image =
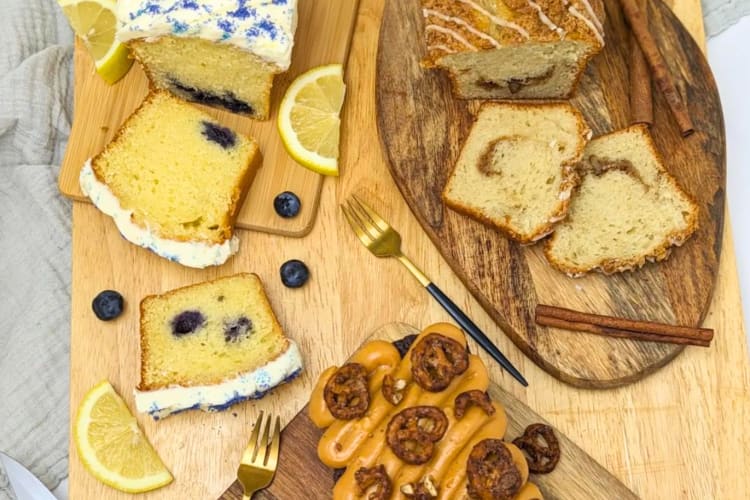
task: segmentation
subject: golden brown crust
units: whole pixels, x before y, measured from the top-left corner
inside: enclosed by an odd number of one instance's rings
[[[574,40],[588,43],[592,48],[592,54],[600,51],[603,46],[604,7],[602,0],[421,0],[428,53],[425,63],[432,65],[445,54],[488,50],[531,42],[557,42],[561,40]]]
[[[682,245],[695,231],[698,227],[698,205],[693,197],[683,190],[677,181],[664,166],[664,161],[648,131],[648,127],[644,124],[636,124],[626,128],[599,136],[598,139],[612,135],[634,131],[640,134],[645,138],[647,147],[656,159],[661,176],[688,200],[691,209],[687,219],[686,230],[670,232],[660,245],[655,248],[648,254],[627,258],[605,259],[593,267],[574,266],[555,258],[552,254],[552,247],[557,236],[553,233],[549,239],[545,241],[544,250],[545,257],[553,267],[573,277],[579,277],[590,271],[596,271],[608,275],[620,272],[636,270],[649,262],[657,262],[665,260],[670,254],[672,247]]]
[[[150,384],[145,382],[147,378],[146,369],[148,365],[149,355],[148,341],[144,333],[145,325],[144,321],[145,317],[145,310],[148,302],[156,299],[169,297],[179,292],[193,288],[199,287],[225,279],[247,277],[257,280],[261,290],[262,307],[265,309],[272,321],[272,328],[278,331],[282,331],[281,326],[277,318],[272,309],[264,288],[262,280],[257,274],[253,273],[242,272],[229,276],[225,276],[202,282],[170,290],[160,294],[154,294],[144,297],[139,304],[140,317],[139,321],[140,329],[140,381],[136,388],[140,391],[149,391],[168,388],[164,385]],[[200,385],[183,378],[177,378],[171,383],[186,387]],[[289,347],[289,339],[284,336],[285,347],[274,357],[267,360],[270,362],[276,359],[287,351]],[[239,375],[238,373],[228,375],[229,378]]]
[[[551,214],[546,223],[542,224],[534,230],[526,234],[519,233],[511,227],[508,220],[499,220],[490,218],[473,208],[448,198],[446,191],[456,173],[458,162],[455,163],[442,192],[443,202],[454,211],[473,218],[489,226],[499,230],[510,238],[522,244],[532,244],[550,234],[554,229],[554,227],[566,217],[570,202],[570,197],[559,199],[555,211]],[[577,128],[580,136],[586,138],[591,133],[582,115],[577,109],[565,103],[559,102],[536,102],[532,104],[519,104],[511,102],[484,102],[472,123],[472,128],[476,125],[477,118],[485,107],[501,106],[527,110],[531,107],[558,107],[562,106],[573,111],[576,117]],[[563,173],[559,193],[571,192],[578,186],[580,179],[575,170],[574,166],[581,159],[587,141],[584,140],[577,150],[574,158],[562,164]]]

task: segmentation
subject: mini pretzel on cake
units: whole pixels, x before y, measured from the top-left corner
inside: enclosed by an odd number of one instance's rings
[[[323,463],[332,468],[346,468],[333,489],[333,499],[453,499],[457,498],[527,500],[543,498],[539,489],[528,481],[529,469],[524,453],[513,444],[502,441],[508,423],[502,406],[491,401],[487,392],[489,381],[486,367],[479,357],[468,353],[464,334],[454,325],[439,323],[428,327],[419,334],[403,357],[392,343],[378,340],[367,343],[341,367],[330,367],[322,373],[312,393],[309,406],[309,415],[315,425],[325,430],[318,444],[318,456]]]

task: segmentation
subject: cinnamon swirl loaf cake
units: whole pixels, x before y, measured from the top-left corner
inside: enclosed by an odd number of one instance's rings
[[[604,8],[601,0],[420,0],[424,19],[424,31],[427,48],[426,66],[446,69],[453,83],[453,91],[458,97],[469,99],[564,99],[571,95],[589,60],[604,47]]]
[[[548,235],[567,214],[571,195],[578,181],[574,166],[580,159],[591,132],[579,112],[568,103],[506,103],[488,102],[483,104],[443,191],[443,198],[447,206],[501,231],[522,244],[530,244]]]
[[[557,226],[551,238],[546,242],[545,255],[552,266],[575,277],[593,269],[607,274],[639,268],[647,262],[660,261],[668,257],[672,247],[682,245],[697,228],[699,208],[666,169],[646,126],[636,125],[593,139],[587,146],[578,168],[582,181],[572,198],[568,218]]]

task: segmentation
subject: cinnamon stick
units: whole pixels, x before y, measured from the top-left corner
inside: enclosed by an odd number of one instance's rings
[[[630,124],[644,124],[650,127],[653,123],[653,105],[652,98],[651,77],[646,59],[633,33],[631,31],[629,39],[630,50],[629,71],[630,103]],[[646,0],[636,0],[639,8],[643,15],[644,21],[648,24]]]
[[[651,70],[656,85],[663,94],[676,121],[683,137],[687,137],[695,131],[686,106],[677,89],[663,57],[659,51],[656,43],[648,28],[648,23],[643,13],[638,7],[636,0],[619,0],[624,14]]]
[[[697,328],[646,321],[642,321],[580,312],[564,308],[539,304],[536,309],[536,322],[541,325],[577,331],[581,331],[605,336],[667,343],[683,345],[692,345],[708,347],[713,337],[713,330],[704,328]]]

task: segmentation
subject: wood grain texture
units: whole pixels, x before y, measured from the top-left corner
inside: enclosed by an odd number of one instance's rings
[[[281,235],[301,237],[310,232],[317,213],[323,177],[299,165],[286,152],[277,130],[277,116],[278,106],[287,88],[294,78],[305,71],[319,65],[346,61],[357,16],[359,0],[334,0],[323,2],[312,0],[299,0],[299,19],[290,69],[275,78],[271,99],[271,110],[269,120],[255,121],[243,116],[205,106],[199,106],[226,126],[255,138],[259,143],[263,157],[263,166],[258,172],[237,218],[236,227],[269,232]],[[82,43],[76,39],[74,79],[75,83],[73,126],[58,180],[59,189],[65,195],[79,201],[89,201],[81,192],[78,180],[80,170],[86,160],[99,153],[114,136],[120,126],[142,101],[148,90],[148,81],[139,64],[135,63],[127,75],[115,85],[109,87],[96,73],[91,59]],[[296,217],[287,219],[278,216],[273,209],[273,198],[282,191],[291,191],[297,194],[302,202],[300,213]]]
[[[492,229],[444,207],[440,194],[467,136],[480,102],[454,99],[446,73],[423,69],[422,16],[419,0],[387,1],[381,28],[377,67],[377,101],[379,133],[395,181],[428,235],[463,282],[517,346],[548,372],[567,383],[588,388],[615,387],[636,381],[672,360],[684,347],[625,339],[610,339],[564,331],[553,331],[534,322],[534,309],[539,302],[600,314],[693,326],[701,323],[709,306],[721,250],[725,184],[725,141],[719,96],[709,68],[699,48],[666,5],[659,1],[649,2],[650,27],[662,53],[669,55],[670,71],[679,78],[698,132],[694,137],[682,139],[662,95],[655,95],[653,137],[671,172],[700,205],[699,231],[666,262],[609,277],[595,273],[579,279],[570,278],[548,266],[539,245],[523,248]],[[616,0],[606,0],[605,50],[593,59],[581,81],[572,103],[582,111],[595,136],[625,127],[629,124],[628,73],[629,34]],[[418,47],[404,57],[402,46]]]
[[[334,484],[332,470],[323,465],[317,457],[317,445],[322,432],[310,421],[306,406],[283,431],[279,467],[271,486],[253,498],[272,500],[299,499],[303,498],[320,499],[329,497]],[[529,480],[539,486],[546,500],[586,499],[591,500],[633,500],[638,499],[628,488],[557,429],[556,433],[562,451],[560,462],[551,474],[532,474]],[[507,412],[508,424],[505,439],[509,441],[522,434],[527,425],[539,422],[550,424],[518,399],[492,382],[488,391],[493,401],[499,402]],[[411,334],[418,334],[420,329],[401,323],[390,323],[377,329],[362,343],[378,339],[393,341]],[[218,499],[223,500],[242,500],[242,486],[236,481]]]
[[[260,232],[238,231],[242,249],[226,265],[206,271],[182,268],[124,241],[109,219],[87,203],[73,203],[70,375],[70,409],[71,422],[85,392],[102,378],[108,378],[133,409],[132,391],[138,378],[137,304],[144,295],[240,271],[255,271],[264,282],[271,303],[285,332],[299,343],[306,364],[303,376],[260,401],[237,405],[226,412],[208,415],[193,411],[154,423],[146,414],[135,416],[176,480],[167,487],[138,497],[146,499],[209,499],[218,497],[234,479],[236,468],[259,410],[275,412],[287,423],[306,405],[313,382],[324,367],[342,363],[370,332],[386,322],[402,322],[419,325],[451,320],[443,310],[396,261],[375,259],[353,235],[337,205],[353,193],[359,194],[392,223],[403,236],[403,248],[473,320],[526,376],[531,386],[524,390],[481,352],[491,379],[545,418],[643,499],[750,498],[750,434],[741,431],[750,419],[750,372],[731,232],[727,224],[714,296],[704,324],[717,332],[710,349],[689,349],[655,375],[625,387],[603,391],[582,390],[560,382],[532,363],[508,338],[464,286],[429,239],[394,184],[377,140],[375,90],[378,37],[384,4],[381,0],[361,0],[346,76],[348,98],[343,110],[342,177],[324,179],[318,216],[307,238],[286,238]],[[69,497],[73,499],[122,500],[134,498],[100,484],[84,469],[73,444],[69,451]],[[93,295],[106,288],[118,289],[127,299],[123,316],[114,322],[102,323],[90,312]],[[278,275],[279,265],[291,258],[303,259],[312,270],[308,285],[295,291],[282,287]],[[703,43],[699,0],[676,0],[672,5],[697,39]]]

